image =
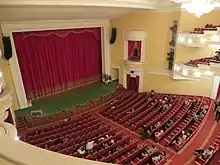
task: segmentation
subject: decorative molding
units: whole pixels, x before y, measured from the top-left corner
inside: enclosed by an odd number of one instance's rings
[[[145,31],[123,31],[124,45],[124,60],[127,60],[128,58],[128,41],[141,41],[141,57],[140,62],[142,62],[142,64],[145,60],[145,55],[146,49],[145,45],[146,45],[145,41],[147,37],[147,32]]]
[[[215,48],[212,46],[217,46],[219,49],[220,41],[220,40],[217,39],[220,38],[220,36],[219,31],[208,31],[205,33],[204,31],[204,34],[198,34],[187,32],[180,32],[178,35],[178,43],[183,46],[188,47],[196,47],[194,48],[208,47]],[[218,40],[213,40],[213,38],[211,38],[215,36],[219,37],[216,39]]]
[[[146,9],[165,10],[169,10],[178,8],[180,11],[180,5],[175,3],[171,1],[157,0],[151,1],[153,0],[107,0],[103,1],[97,0],[89,1],[91,0],[83,0],[79,1],[75,0],[54,0],[52,4],[51,5],[51,1],[47,0],[21,0],[23,1],[17,0],[10,0],[6,1],[4,0],[0,0],[0,4],[2,5],[13,6],[37,6],[35,5],[42,6],[85,6],[85,7],[89,6],[93,7],[92,6],[104,7],[102,6],[109,7],[114,7],[133,8]]]
[[[181,80],[182,78],[180,77],[184,77],[184,79],[198,80],[203,79],[213,79],[214,76],[217,75],[217,72],[213,71],[213,69],[208,67],[195,67],[186,65],[183,63],[175,63],[174,68],[174,72],[173,70],[174,75],[180,75],[178,76]]]
[[[123,31],[123,36],[124,40],[129,41],[144,41],[147,37],[147,32],[145,31]]]
[[[159,70],[155,69],[155,70],[148,71],[149,74],[159,75],[164,76],[172,77],[172,71],[168,70]]]
[[[210,62],[210,67],[213,68],[211,67],[216,68],[220,68],[220,63],[216,63]]]
[[[10,136],[8,137],[15,139],[13,138],[17,137],[17,130],[14,125],[13,125],[9,123],[3,122],[4,123],[0,123],[0,127],[3,128],[4,132],[2,133],[1,131],[0,135],[3,134],[8,135],[6,136]]]
[[[116,69],[120,69],[121,67],[117,65],[112,65],[112,68]]]
[[[135,62],[127,60],[123,60],[123,63],[124,69],[132,71],[135,71],[140,72],[144,71],[144,63],[142,62]]]
[[[51,1],[47,0],[21,0],[23,1],[17,0],[10,0],[6,1],[4,0],[0,0],[0,4],[2,5],[13,6],[34,6],[38,5],[43,6],[43,5],[50,6],[88,6],[110,7],[119,7],[130,8],[149,9],[154,9],[158,8],[155,6],[159,3],[157,1],[145,0],[107,0],[103,1],[97,0],[89,1],[91,0],[83,0],[79,1],[73,0],[54,0],[52,4]]]
[[[44,21],[18,21],[10,22],[12,21],[2,22],[2,28],[3,34],[6,34],[10,36],[12,45],[13,55],[12,59],[9,61],[16,92],[18,99],[20,107],[21,108],[23,108],[28,107],[28,103],[25,92],[22,78],[19,65],[15,48],[12,33],[15,32],[29,31],[42,30],[50,30],[65,29],[78,28],[97,27],[101,27],[102,29],[102,70],[103,74],[107,74],[110,75],[111,71],[110,60],[110,56],[109,35],[109,29],[110,25],[109,20],[105,19],[83,19],[79,20],[60,20],[50,21],[52,20]]]
[[[3,102],[7,100],[10,100],[10,98],[12,94],[12,90],[9,88],[3,88],[3,91],[0,95],[0,102]]]

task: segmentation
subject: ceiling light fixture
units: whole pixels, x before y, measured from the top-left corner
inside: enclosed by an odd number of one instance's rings
[[[219,0],[170,0],[177,3],[180,3],[181,4],[181,8],[185,9],[188,12],[194,14],[198,18],[202,15],[206,13],[208,13],[215,9],[215,7],[218,7],[219,5],[220,0],[219,2]]]

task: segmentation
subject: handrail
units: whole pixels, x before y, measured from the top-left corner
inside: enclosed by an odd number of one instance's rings
[[[16,141],[6,136],[1,136],[3,137],[0,137],[1,144],[0,151],[0,158],[4,159],[6,161],[13,163],[17,165],[37,165],[41,164],[48,165],[71,165],[75,164],[86,165],[105,165],[106,163],[99,162],[83,159],[78,158],[65,155],[46,150],[33,146],[21,141]]]

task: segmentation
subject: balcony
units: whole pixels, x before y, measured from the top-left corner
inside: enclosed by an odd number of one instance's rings
[[[12,93],[12,90],[8,88],[4,88],[2,93],[0,95],[0,113],[4,112],[6,110],[11,107],[12,103],[12,95],[11,97]]]

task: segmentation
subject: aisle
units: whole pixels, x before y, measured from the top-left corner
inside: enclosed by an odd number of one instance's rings
[[[212,108],[211,109],[205,122],[204,122],[202,127],[200,127],[200,129],[191,140],[192,141],[189,141],[185,147],[181,150],[173,157],[171,163],[170,161],[169,165],[175,165],[179,164],[180,161],[181,163],[181,165],[194,165],[194,156],[193,154],[195,149],[201,148],[204,144],[208,142],[209,138],[211,138],[212,134],[214,130],[215,125],[214,116],[214,112]],[[213,130],[212,131],[212,132],[209,131]]]

